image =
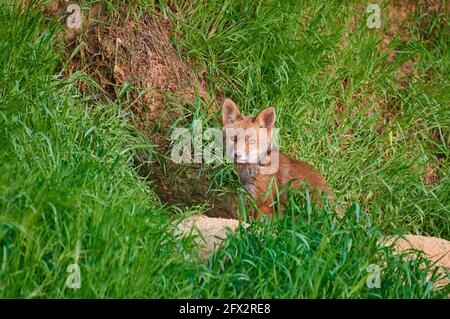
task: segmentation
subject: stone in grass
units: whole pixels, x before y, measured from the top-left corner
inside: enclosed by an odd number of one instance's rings
[[[443,277],[435,283],[436,287],[442,287],[450,284],[449,278],[444,275],[450,270],[450,241],[441,238],[413,235],[404,235],[400,237],[391,236],[387,238],[386,246],[395,242],[394,247],[397,252],[401,252],[413,249],[423,251],[426,257],[431,261],[436,263],[435,266],[438,267],[438,271]]]
[[[239,225],[239,221],[234,219],[216,218],[199,215],[191,216],[183,220],[177,224],[178,234],[185,235],[192,234],[194,237],[196,242],[200,247],[200,251],[199,255],[201,259],[206,259],[210,257],[221,244],[226,237],[229,230],[234,232]],[[243,225],[246,227],[249,225],[245,224]]]
[[[188,217],[177,224],[178,235],[185,235],[192,234],[195,238],[196,243],[200,246],[200,251],[199,255],[201,259],[206,259],[210,257],[220,245],[227,236],[227,230],[235,231],[239,225],[239,221],[234,219],[214,218],[201,215],[197,215]],[[404,235],[402,238],[393,236],[388,237],[384,244],[389,245],[395,242],[394,247],[397,252],[408,251],[406,250],[415,249],[423,251],[426,257],[433,262],[436,262],[436,266],[441,274],[444,274],[450,270],[450,242],[444,239],[439,238],[413,235]],[[441,287],[449,284],[449,279],[444,277],[436,283],[436,287]],[[248,227],[248,224],[243,223],[244,227]]]

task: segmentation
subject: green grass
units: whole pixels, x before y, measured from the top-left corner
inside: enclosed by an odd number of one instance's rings
[[[367,31],[362,20],[345,47],[341,48],[343,23],[356,12],[349,6],[341,10],[338,4],[312,1],[299,6],[296,1],[267,1],[245,6],[233,1],[210,2],[206,5],[192,1],[181,2],[175,29],[181,35],[176,43],[181,55],[210,74],[210,94],[220,91],[235,99],[246,112],[255,112],[270,104],[276,104],[281,135],[282,150],[291,155],[311,162],[324,172],[341,201],[349,206],[347,217],[335,224],[333,213],[317,210],[308,213],[295,192],[290,193],[291,205],[286,210],[288,218],[276,221],[257,220],[248,230],[241,229],[205,264],[198,259],[192,238],[173,239],[170,221],[174,218],[132,166],[135,151],[151,151],[151,147],[129,122],[129,117],[116,102],[104,103],[96,95],[82,96],[76,84],[82,80],[99,93],[96,84],[85,74],[77,73],[68,78],[62,77],[63,45],[57,38],[58,24],[40,14],[38,8],[28,9],[21,15],[19,9],[4,2],[0,6],[0,263],[0,296],[29,298],[66,297],[209,297],[408,298],[444,297],[449,291],[431,289],[436,273],[427,281],[426,274],[431,265],[420,256],[394,255],[391,248],[381,248],[379,241],[382,234],[410,232],[449,238],[448,177],[448,47],[442,29],[434,29],[431,41],[420,27],[406,43],[396,40],[401,51],[394,63],[388,64],[375,45],[381,34]],[[375,108],[371,116],[364,115],[363,100],[373,106],[382,97],[392,97],[402,114],[378,133],[382,111]],[[395,70],[403,58],[419,56],[417,80],[400,89],[394,82]],[[81,268],[81,289],[75,290],[66,287],[67,267],[74,262]],[[162,1],[157,5],[143,1],[127,8],[130,15],[157,8],[171,17],[170,9]],[[381,288],[370,289],[366,286],[369,264],[382,266]],[[423,169],[430,162],[443,179],[434,185],[424,185],[421,179]],[[214,175],[225,177],[224,183],[236,183],[230,167],[213,168]],[[209,106],[199,103],[196,110],[198,119]],[[219,113],[213,118],[201,118],[207,123],[218,125]],[[335,112],[336,105],[342,105],[345,111],[340,115]],[[324,72],[328,65],[333,65],[332,72]],[[348,130],[352,130],[350,137],[342,137]],[[358,92],[361,101],[352,97]]]

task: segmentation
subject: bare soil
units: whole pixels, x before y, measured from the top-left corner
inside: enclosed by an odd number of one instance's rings
[[[144,15],[138,19],[128,19],[113,26],[95,22],[103,19],[100,7],[95,7],[84,17],[92,22],[86,24],[80,34],[71,33],[66,37],[68,54],[80,44],[84,42],[79,51],[74,57],[66,71],[68,75],[83,68],[110,94],[111,99],[118,98],[117,91],[129,87],[128,92],[119,97],[124,101],[124,105],[132,105],[131,110],[137,126],[153,146],[152,156],[147,152],[140,153],[134,160],[140,174],[146,178],[163,202],[169,205],[175,205],[181,209],[196,205],[205,205],[211,208],[205,214],[212,216],[236,218],[236,191],[230,189],[220,193],[212,191],[210,177],[201,165],[179,165],[170,160],[171,142],[169,134],[171,125],[177,121],[192,116],[193,104],[199,99],[214,108],[216,104],[208,95],[203,84],[203,80],[194,67],[181,60],[171,41],[172,22],[159,17],[156,12],[153,16]],[[87,90],[87,86],[80,83],[81,90]]]

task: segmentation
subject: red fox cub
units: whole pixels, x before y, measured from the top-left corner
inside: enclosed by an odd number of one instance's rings
[[[269,216],[276,212],[276,208],[272,204],[273,199],[277,199],[277,190],[281,190],[287,183],[292,182],[291,187],[304,187],[305,181],[311,193],[311,201],[320,199],[320,193],[326,194],[331,202],[334,196],[325,184],[325,179],[317,170],[307,163],[291,158],[278,152],[273,142],[274,125],[276,116],[274,107],[266,108],[255,117],[248,117],[241,114],[235,102],[230,99],[225,99],[222,109],[222,118],[224,142],[226,149],[227,160],[234,162],[244,188],[254,199],[258,208],[264,215]],[[281,194],[281,201],[286,200],[286,194]],[[253,218],[258,216],[255,212]]]

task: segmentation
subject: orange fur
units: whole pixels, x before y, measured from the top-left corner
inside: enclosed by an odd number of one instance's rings
[[[252,138],[245,137],[245,149],[242,147],[234,153],[241,153],[234,156],[235,166],[244,187],[253,197],[261,213],[268,216],[272,215],[277,210],[272,204],[277,195],[277,191],[281,190],[287,183],[292,182],[291,186],[297,188],[303,188],[305,183],[307,184],[311,194],[311,201],[318,201],[321,193],[327,194],[330,201],[333,201],[334,197],[332,193],[325,184],[325,180],[321,173],[309,164],[289,157],[272,148],[267,148],[267,154],[262,153],[258,155],[258,161],[253,163],[239,163],[238,157],[243,155],[244,157],[248,155]],[[236,144],[234,149],[237,149],[236,137],[226,135],[226,129],[235,128],[241,129],[258,128],[266,128],[270,134],[275,122],[275,108],[268,108],[262,111],[255,117],[247,117],[242,115],[234,102],[230,99],[226,99],[222,108],[222,121],[224,132],[224,141]],[[264,162],[264,156],[270,156],[278,156],[279,160],[278,170],[271,174],[264,174],[260,171],[268,164]],[[259,147],[261,141],[257,138],[252,142]],[[286,198],[286,192],[280,196],[282,203]],[[227,154],[233,155],[227,148]],[[273,187],[268,191],[269,184]]]

